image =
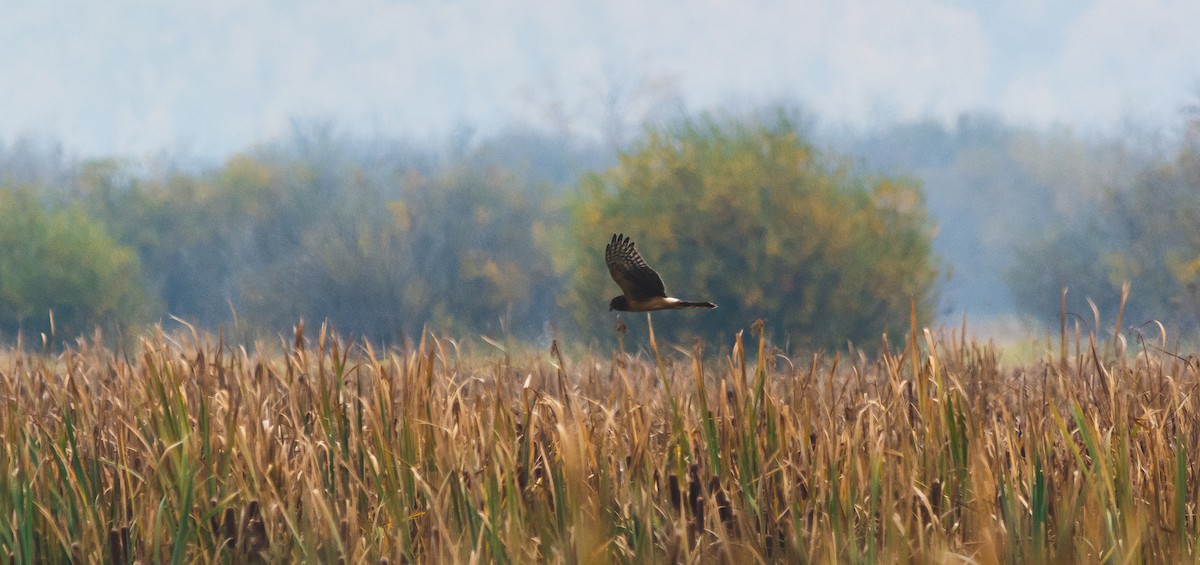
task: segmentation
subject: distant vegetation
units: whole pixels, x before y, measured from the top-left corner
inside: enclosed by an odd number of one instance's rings
[[[548,252],[549,230],[561,218],[561,190],[518,169],[486,163],[493,156],[486,146],[470,157],[434,157],[397,144],[378,146],[338,137],[329,128],[299,129],[291,142],[230,157],[219,169],[194,171],[167,169],[133,176],[126,165],[113,161],[85,162],[65,185],[39,186],[50,205],[68,206],[99,219],[130,256],[141,259],[143,270],[126,272],[162,305],[148,314],[157,319],[169,314],[212,328],[237,316],[243,324],[273,332],[301,320],[330,320],[349,331],[391,341],[419,334],[426,324],[453,331],[528,334],[552,317],[559,281]],[[145,309],[119,311],[127,321],[147,320]],[[8,333],[33,327],[27,321],[3,326]],[[45,307],[28,312],[26,320],[46,317]],[[36,261],[28,269],[31,279],[43,276]],[[108,318],[92,317],[88,321],[98,323]]]
[[[51,144],[22,141],[0,149],[0,231],[9,243],[0,249],[0,335],[48,332],[50,310],[61,335],[179,317],[210,328],[233,320],[275,334],[302,318],[314,323],[327,318],[348,332],[395,343],[433,327],[461,333],[544,339],[557,332],[607,339],[612,320],[604,305],[617,289],[604,275],[601,251],[610,232],[631,233],[674,291],[720,302],[718,311],[662,317],[660,330],[673,338],[735,330],[762,316],[791,345],[823,347],[873,342],[903,319],[910,300],[916,298],[922,322],[967,311],[980,315],[1024,313],[1057,324],[1061,286],[1070,287],[1068,311],[1093,320],[1088,299],[1111,321],[1125,281],[1132,287],[1125,323],[1161,320],[1173,328],[1196,328],[1198,320],[1200,181],[1196,130],[1161,149],[1138,140],[1085,139],[1065,130],[1031,131],[981,116],[964,116],[957,124],[909,123],[869,132],[822,132],[789,112],[689,116],[646,127],[618,151],[557,135],[515,131],[440,148],[345,135],[326,125],[298,126],[291,138],[249,149],[214,166],[175,167],[170,161],[70,160]]]
[[[140,283],[139,258],[132,249],[118,244],[97,221],[89,218],[77,203],[49,212],[31,191],[0,188],[0,327],[9,331],[20,326],[34,339],[57,332],[70,335],[89,332],[95,324],[143,315],[149,311]]]
[[[580,325],[599,333],[611,326],[610,316],[596,316],[596,299],[617,293],[605,266],[596,259],[601,241],[620,230],[637,238],[642,253],[677,295],[716,301],[718,310],[663,318],[658,324],[664,335],[694,334],[715,337],[721,328],[730,331],[746,328],[758,318],[769,318],[794,345],[806,347],[842,347],[849,341],[874,344],[884,333],[904,327],[915,299],[922,324],[932,320],[936,271],[929,240],[933,232],[919,187],[912,180],[854,175],[837,160],[811,146],[786,115],[767,121],[706,117],[651,130],[607,172],[587,174],[571,210],[572,252],[570,298]]]
[[[1108,319],[1115,314],[1124,284],[1131,284],[1123,327],[1140,327],[1155,319],[1167,322],[1177,333],[1192,334],[1200,328],[1200,136],[1195,136],[1175,154],[1141,170],[1128,182],[1102,190],[1097,200],[1082,207],[1087,216],[1076,222],[1052,223],[1018,247],[1018,261],[1010,271],[1010,281],[1019,301],[1044,314],[1052,311],[1059,301],[1052,291],[1065,285],[1070,289],[1068,308],[1091,323],[1095,316],[1086,301],[1090,297]],[[1157,334],[1156,328],[1145,328],[1146,333]]]

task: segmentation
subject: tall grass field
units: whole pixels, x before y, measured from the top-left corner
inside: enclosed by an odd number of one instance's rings
[[[558,343],[545,350],[460,342],[429,332],[411,346],[384,349],[319,328],[302,328],[278,342],[242,343],[197,332],[157,333],[128,348],[110,349],[85,339],[63,348],[11,347],[0,354],[0,562],[221,563],[1199,563],[1198,452],[1200,361],[1162,339],[1065,332],[1046,342],[1040,360],[1002,365],[993,346],[965,339],[960,329],[932,332],[913,328],[875,350],[786,356],[764,338],[761,323],[726,344],[669,344],[653,340],[590,353]]]

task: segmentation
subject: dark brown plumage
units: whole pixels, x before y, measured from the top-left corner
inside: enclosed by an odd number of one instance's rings
[[[704,301],[689,301],[667,296],[663,282],[658,273],[648,266],[636,249],[631,239],[621,234],[615,234],[606,247],[605,259],[611,276],[624,293],[610,300],[610,310],[639,312],[669,309],[696,308],[716,308],[715,303]]]

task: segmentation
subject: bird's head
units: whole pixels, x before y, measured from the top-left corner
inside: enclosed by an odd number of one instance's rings
[[[620,295],[613,298],[610,302],[610,311],[628,311],[628,303],[624,295]]]

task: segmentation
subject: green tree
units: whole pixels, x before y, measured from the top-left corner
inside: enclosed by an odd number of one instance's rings
[[[78,205],[48,212],[29,191],[0,189],[0,331],[11,333],[21,331],[31,334],[51,332],[50,313],[53,312],[56,334],[66,336],[85,332],[99,324],[140,322],[148,310],[145,297],[139,285],[139,263],[134,251],[115,242],[102,225],[89,218]]]
[[[707,116],[648,131],[643,140],[621,156],[616,168],[584,177],[579,197],[572,205],[571,246],[559,268],[572,274],[575,283],[565,299],[582,327],[602,334],[611,332],[612,317],[606,313],[608,299],[618,293],[603,264],[602,251],[611,233],[631,234],[648,262],[662,274],[670,292],[687,298],[714,300],[720,307],[714,311],[669,313],[655,317],[656,330],[670,336],[703,335],[712,337],[748,326],[761,317],[793,345],[808,347],[840,347],[848,341],[871,343],[908,326],[911,299],[916,299],[921,322],[931,319],[937,273],[930,243],[932,232],[919,186],[905,179],[861,177],[834,158],[820,153],[801,136],[793,120],[781,111],[774,119],[737,120]]]

